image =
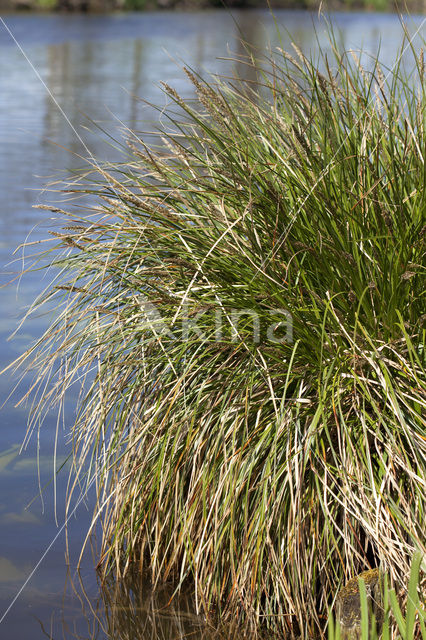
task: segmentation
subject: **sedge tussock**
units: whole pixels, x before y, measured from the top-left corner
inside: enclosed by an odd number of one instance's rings
[[[426,554],[426,462],[424,314],[425,238],[425,103],[423,54],[413,53],[418,74],[406,77],[399,63],[390,71],[340,53],[334,45],[334,59],[311,60],[296,49],[297,60],[285,52],[255,68],[260,87],[215,79],[214,88],[187,69],[199,101],[195,105],[164,84],[166,95],[182,113],[170,132],[163,131],[164,146],[147,149],[135,133],[124,147],[126,162],[101,172],[93,186],[82,180],[79,189],[98,199],[97,213],[68,215],[61,230],[54,232],[48,261],[58,275],[33,308],[34,312],[47,303],[57,311],[46,334],[20,360],[36,370],[33,428],[47,407],[62,400],[75,379],[85,382],[71,435],[74,457],[70,489],[79,490],[97,478],[98,505],[94,517],[103,520],[101,567],[121,574],[135,564],[157,584],[172,579],[178,587],[192,583],[199,611],[219,611],[222,619],[237,619],[254,633],[262,629],[307,638],[325,630],[328,608],[343,581],[367,568],[380,565],[394,582],[405,583],[414,551]]]

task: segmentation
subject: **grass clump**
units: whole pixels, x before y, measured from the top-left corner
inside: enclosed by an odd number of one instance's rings
[[[309,60],[295,47],[294,57],[282,50],[260,67],[250,55],[240,61],[258,73],[258,82],[217,80],[207,83],[187,69],[197,95],[196,103],[183,99],[168,85],[170,128],[162,133],[162,147],[146,146],[135,133],[128,142],[129,155],[122,164],[98,169],[93,185],[83,181],[79,189],[96,197],[98,208],[59,214],[63,229],[56,233],[47,260],[60,272],[35,307],[58,305],[49,330],[25,356],[29,365],[38,368],[39,400],[37,415],[82,377],[86,382],[72,435],[74,449],[73,488],[96,479],[99,504],[93,519],[103,519],[102,567],[123,574],[136,564],[156,582],[173,579],[177,586],[193,583],[199,609],[237,620],[250,632],[261,628],[306,637],[326,629],[328,608],[343,580],[380,563],[392,578],[404,584],[414,550],[425,556],[426,454],[424,351],[425,151],[424,56],[411,49],[411,71],[405,75],[400,56],[393,69],[382,69],[375,58],[364,68],[356,56],[340,52],[332,39],[332,55]],[[53,380],[48,393],[43,385]]]

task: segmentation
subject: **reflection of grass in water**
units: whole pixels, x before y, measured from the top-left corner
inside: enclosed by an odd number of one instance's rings
[[[187,71],[200,101],[195,108],[169,87],[165,91],[187,122],[168,111],[175,131],[165,136],[167,150],[146,149],[134,135],[125,162],[96,173],[98,181],[79,188],[99,196],[99,210],[61,214],[62,226],[47,257],[63,272],[33,309],[47,302],[59,305],[52,326],[26,357],[37,368],[40,403],[34,421],[50,403],[59,402],[76,377],[95,370],[72,431],[75,456],[73,482],[79,487],[90,464],[89,482],[96,477],[104,528],[102,567],[124,573],[134,561],[150,571],[155,582],[171,579],[195,585],[198,606],[208,614],[215,607],[226,617],[255,630],[262,624],[284,635],[291,630],[307,637],[325,628],[328,606],[345,577],[380,561],[403,583],[414,548],[425,550],[425,480],[426,454],[424,350],[425,112],[424,59],[413,51],[413,76],[406,78],[399,63],[387,76],[375,60],[366,71],[352,56],[341,54],[333,41],[334,56],[311,62],[297,50],[267,64],[262,74],[249,57],[243,60],[259,76],[259,84],[208,85]],[[293,342],[269,330],[283,320],[282,309],[292,316]],[[259,340],[253,334],[253,313],[259,322]],[[43,383],[52,376],[53,384],[47,394]],[[199,332],[187,328],[195,318]]]
[[[23,569],[18,568],[18,566],[12,563],[12,561],[8,558],[0,556],[0,583],[20,582],[27,578],[31,570],[30,566]]]
[[[95,640],[101,634],[105,634],[109,640],[183,640],[187,639],[198,640],[239,640],[246,637],[244,629],[239,625],[234,628],[228,625],[222,629],[219,620],[214,629],[209,626],[203,616],[196,613],[193,590],[176,595],[171,585],[162,585],[161,588],[154,589],[138,575],[129,574],[125,578],[117,581],[114,577],[99,580],[99,596],[95,602],[88,597],[82,580],[79,585],[72,581],[73,590],[81,602],[88,629],[91,629],[90,640]],[[77,640],[84,640],[79,635]]]
[[[28,473],[33,471],[38,468],[43,472],[47,473],[51,472],[53,476],[52,461],[52,457],[46,456],[40,456],[40,458],[32,457],[25,458],[16,460],[13,466],[14,472],[19,473]],[[61,467],[67,464],[68,458],[64,456],[58,456],[56,461],[57,463],[57,468]]]
[[[14,525],[12,526],[21,525],[40,525],[41,521],[39,517],[35,514],[26,510],[23,510],[19,512],[13,512],[9,511],[0,515],[0,523],[3,525]],[[9,504],[6,508],[10,508]]]
[[[6,450],[0,453],[0,473],[6,471],[9,466],[16,459],[19,454],[21,444],[15,444]]]
[[[113,576],[99,580],[99,595],[95,602],[89,599],[82,581],[78,584],[71,582],[74,593],[80,599],[87,622],[87,627],[93,631],[84,640],[95,640],[101,632],[110,640],[240,640],[247,638],[253,640],[254,635],[246,632],[243,626],[234,620],[234,625],[221,625],[219,620],[215,620],[215,628],[209,627],[204,617],[197,614],[192,588],[186,593],[182,592],[176,595],[172,585],[163,585],[156,589],[132,571],[123,579],[117,581]],[[377,594],[377,608],[381,611],[379,628],[383,633],[382,639],[391,639],[392,620],[396,620],[399,632],[398,640],[426,640],[426,601],[419,596],[419,572],[421,557],[418,553],[413,561],[407,595],[398,596],[394,589],[390,588],[387,578],[382,577],[380,590]],[[354,614],[360,618],[355,628],[359,628],[360,640],[378,640],[378,632],[364,586],[359,584],[360,603],[354,607]],[[342,628],[330,613],[328,640],[340,640],[349,627]],[[272,640],[276,635],[265,634],[262,640]],[[348,636],[348,640],[355,640],[356,636]],[[83,640],[77,634],[75,640]],[[79,613],[74,609],[75,617]]]
[[[33,474],[38,470],[44,473],[53,473],[52,456],[40,456],[39,458],[32,456],[27,458],[25,451],[20,454],[21,445],[14,445],[0,454],[0,475],[14,475]],[[56,459],[56,466],[57,470],[65,466],[69,467],[70,461],[68,456],[58,456]]]
[[[146,585],[140,582],[132,583],[127,580],[117,583],[113,580],[103,588],[102,595],[104,599],[106,628],[111,639],[119,637],[128,640],[139,637],[148,640],[165,640],[171,638],[185,638],[190,637],[196,640],[202,637],[208,638],[202,619],[195,614],[194,606],[189,597],[181,596],[169,605],[173,590],[154,592]]]

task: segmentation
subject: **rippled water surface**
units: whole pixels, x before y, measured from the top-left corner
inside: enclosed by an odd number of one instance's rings
[[[31,319],[12,341],[8,338],[36,294],[41,291],[47,282],[39,272],[16,279],[21,268],[27,264],[27,254],[38,249],[38,244],[12,255],[15,248],[29,238],[35,243],[46,237],[50,214],[31,205],[54,200],[58,196],[42,187],[80,168],[89,153],[106,160],[120,157],[114,142],[107,134],[118,138],[125,125],[143,132],[153,127],[159,115],[145,103],[166,104],[158,83],[164,80],[186,95],[190,90],[178,61],[184,61],[197,72],[229,71],[233,64],[216,59],[240,51],[239,36],[262,49],[269,43],[278,44],[277,28],[267,12],[257,11],[227,13],[221,10],[191,13],[159,13],[86,16],[72,15],[5,15],[0,27],[0,285],[0,369],[6,366],[38,336],[48,320],[43,317]],[[124,586],[117,591],[108,586],[100,596],[101,626],[86,603],[84,607],[66,582],[64,515],[65,473],[56,480],[57,511],[55,516],[53,481],[45,488],[41,501],[38,488],[52,480],[54,446],[58,464],[65,463],[68,449],[64,433],[72,422],[75,399],[71,396],[59,423],[59,436],[55,445],[56,414],[47,415],[39,436],[35,434],[24,451],[20,453],[31,405],[15,404],[28,387],[30,378],[23,380],[20,392],[12,392],[18,377],[10,371],[0,377],[0,567],[0,637],[37,640],[43,638],[126,638],[175,639],[189,632],[193,638],[202,636],[200,621],[185,601],[166,613],[161,608],[168,598]],[[336,14],[333,19],[343,46],[375,52],[381,39],[381,59],[391,65],[403,31],[396,15]],[[290,37],[305,50],[317,48],[314,25],[320,42],[327,46],[324,24],[305,12],[288,11],[275,13],[282,32],[282,45],[290,47]],[[92,497],[88,496],[87,508],[80,504],[69,524],[71,577],[88,524]],[[82,566],[82,575],[90,600],[95,603],[99,593],[89,553]],[[411,19],[411,34],[421,25],[421,18]]]

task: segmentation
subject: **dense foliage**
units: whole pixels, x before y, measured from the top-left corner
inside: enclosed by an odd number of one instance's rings
[[[46,257],[59,274],[33,311],[48,303],[58,308],[47,334],[26,354],[27,364],[38,369],[39,406],[34,420],[49,403],[61,399],[76,379],[87,378],[72,437],[75,457],[72,488],[96,481],[103,532],[102,566],[123,574],[136,563],[156,581],[194,584],[199,609],[244,622],[246,630],[264,628],[307,636],[326,627],[328,609],[343,580],[379,562],[391,579],[405,583],[414,550],[426,553],[426,461],[424,313],[426,174],[424,54],[413,51],[406,75],[400,57],[389,71],[370,58],[365,69],[356,56],[340,52],[332,39],[332,56],[309,60],[295,47],[294,57],[283,51],[261,65],[248,55],[239,62],[251,66],[258,82],[222,81],[207,83],[188,70],[198,101],[185,100],[167,85],[169,126],[158,149],[132,134],[122,165],[101,168],[93,163],[93,185],[85,178],[79,188],[98,200],[95,210],[58,212],[63,225]]]
[[[329,10],[340,10],[344,9],[355,10],[395,11],[404,10],[412,13],[425,12],[425,0],[408,0],[402,4],[396,0],[328,0],[324,3],[320,0],[274,0],[266,4],[257,0],[0,0],[0,10],[14,10],[63,11],[88,12],[133,11],[163,9],[196,9],[213,7],[230,8],[267,8],[265,7],[317,10],[325,7]]]

